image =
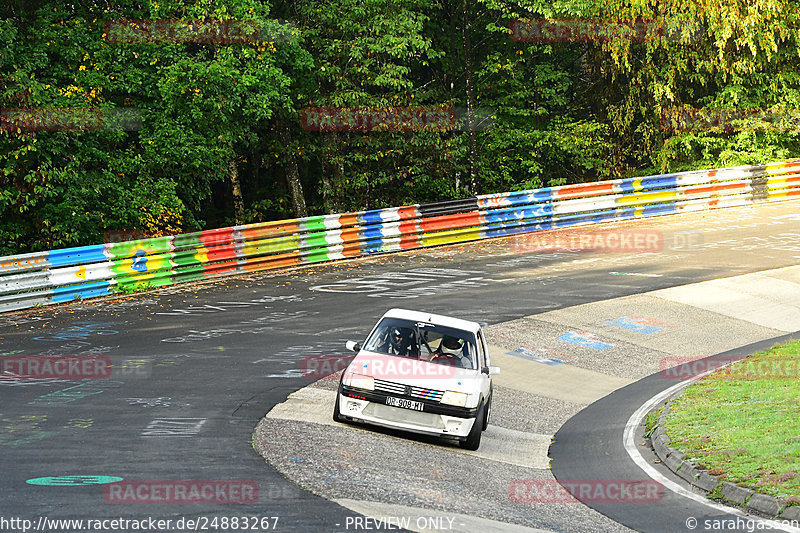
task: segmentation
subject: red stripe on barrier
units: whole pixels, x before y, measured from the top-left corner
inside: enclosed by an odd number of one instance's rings
[[[463,213],[449,215],[445,215],[434,217],[424,218],[419,221],[419,226],[424,234],[433,231],[439,231],[449,229],[454,229],[477,226],[481,224],[480,214],[477,212]]]
[[[723,183],[723,184],[689,187],[684,190],[684,194],[690,195],[708,193],[712,193],[720,191],[742,190],[746,190],[749,185],[748,183],[733,183],[727,184]]]
[[[416,207],[413,206],[409,207],[404,207],[398,208],[398,211],[397,211],[399,219],[402,220],[417,219],[418,215]]]
[[[419,227],[416,220],[401,223],[398,228],[401,235],[399,244],[401,249],[411,249],[420,247],[419,240]]]

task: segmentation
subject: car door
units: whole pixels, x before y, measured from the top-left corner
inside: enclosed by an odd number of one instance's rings
[[[490,364],[489,356],[485,340],[481,330],[479,330],[477,334],[478,345],[477,347],[480,378],[480,383],[481,393],[484,398],[488,399],[491,389],[491,379],[489,375],[483,372],[483,368],[488,368]]]

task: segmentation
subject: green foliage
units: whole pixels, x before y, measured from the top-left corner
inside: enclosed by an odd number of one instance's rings
[[[366,209],[627,176],[787,159],[798,155],[797,111],[800,107],[799,49],[794,6],[775,0],[748,2],[693,0],[683,3],[576,0],[507,2],[503,0],[282,0],[273,4],[257,0],[123,0],[59,2],[52,0],[14,0],[0,8],[0,103],[5,119],[0,135],[0,255],[103,242],[106,231],[137,231],[162,235],[233,224],[239,184],[247,223],[295,216],[300,188],[309,214]],[[299,116],[308,107],[414,108],[419,106],[457,109],[459,127],[421,131],[306,131]],[[509,26],[513,19],[597,20],[611,25],[638,19],[661,31],[639,38],[617,33],[600,40],[533,42],[511,40]],[[120,39],[124,21],[226,21],[259,30],[240,42],[163,38]],[[72,128],[18,129],[8,119],[14,109],[72,110]],[[724,125],[698,116],[681,124],[682,114],[698,109],[725,116]],[[479,122],[472,132],[463,118],[469,108],[477,112]],[[769,110],[767,117],[749,110]]]

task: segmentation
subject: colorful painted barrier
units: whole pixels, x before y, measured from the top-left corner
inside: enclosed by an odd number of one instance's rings
[[[376,210],[318,216],[216,229],[193,233],[33,253],[0,258],[0,312],[121,293],[236,274],[302,265],[556,228],[752,204],[759,202],[800,198],[800,160],[768,164],[696,171],[484,195],[470,198]]]

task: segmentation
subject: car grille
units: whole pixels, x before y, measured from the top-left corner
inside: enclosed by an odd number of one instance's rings
[[[375,390],[396,395],[416,398],[439,402],[444,394],[444,391],[413,386],[410,386],[410,393],[406,392],[407,386],[402,384],[384,380],[374,379]]]

